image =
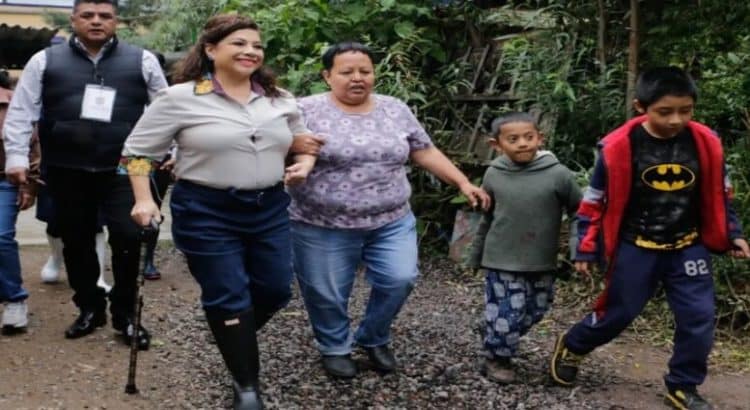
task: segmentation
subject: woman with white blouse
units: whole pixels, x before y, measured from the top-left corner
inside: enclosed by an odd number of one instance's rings
[[[136,200],[131,216],[144,227],[160,214],[149,189],[149,176],[157,160],[162,159],[174,140],[177,146],[175,172],[177,180],[171,195],[172,231],[175,244],[186,256],[190,271],[202,288],[202,303],[211,329],[226,364],[234,379],[234,409],[263,409],[258,387],[259,361],[256,333],[291,297],[291,249],[287,208],[290,200],[283,185],[302,182],[314,165],[314,155],[296,155],[296,163],[285,168],[285,161],[294,137],[308,133],[292,95],[276,86],[274,77],[263,67],[264,54],[258,26],[248,18],[236,15],[217,15],[208,20],[197,43],[179,68],[174,86],[161,93],[147,110],[125,143],[120,171],[129,174]]]

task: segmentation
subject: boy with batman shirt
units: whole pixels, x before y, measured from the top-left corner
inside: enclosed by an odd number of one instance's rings
[[[732,190],[727,175],[721,143],[717,135],[706,126],[692,120],[697,91],[694,81],[683,71],[674,67],[659,67],[642,73],[636,86],[635,107],[642,115],[627,122],[601,140],[594,172],[578,212],[579,243],[575,259],[576,270],[588,276],[593,261],[600,261],[606,269],[606,288],[596,302],[593,311],[557,340],[550,367],[552,380],[561,385],[571,385],[576,378],[578,366],[584,355],[614,339],[636,318],[661,282],[676,323],[673,354],[664,380],[667,388],[665,402],[677,409],[712,409],[711,405],[698,394],[696,387],[704,382],[707,371],[707,360],[712,346],[715,314],[714,291],[710,254],[727,252],[738,258],[750,258],[750,250],[742,234],[738,219],[731,206]]]

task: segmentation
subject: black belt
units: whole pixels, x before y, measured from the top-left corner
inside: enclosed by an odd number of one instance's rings
[[[239,189],[231,187],[227,188],[215,188],[204,185],[186,180],[181,179],[177,181],[177,183],[193,189],[199,190],[210,193],[214,192],[218,193],[219,192],[227,193],[228,192],[240,194],[258,194],[271,193],[283,190],[284,186],[282,180],[274,185],[268,187],[257,189]]]

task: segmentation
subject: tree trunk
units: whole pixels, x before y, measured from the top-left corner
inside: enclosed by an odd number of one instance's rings
[[[607,15],[605,3],[605,0],[597,0],[598,12],[597,43],[596,55],[597,63],[600,70],[600,89],[605,91],[606,87],[607,64],[606,59],[606,35]],[[603,113],[607,103],[605,100],[605,93],[601,92],[599,99],[600,111]],[[606,120],[604,116],[600,116],[600,130],[605,131],[605,124]]]
[[[601,80],[604,81],[604,76],[606,72],[606,42],[605,38],[606,34],[606,30],[607,16],[605,4],[605,0],[597,0],[598,10],[598,18],[597,41],[596,57],[602,76]]]
[[[639,36],[639,0],[630,0],[630,23],[629,44],[628,61],[627,82],[625,108],[626,118],[631,118],[633,114],[632,103],[635,97],[635,85],[637,76],[638,68]]]

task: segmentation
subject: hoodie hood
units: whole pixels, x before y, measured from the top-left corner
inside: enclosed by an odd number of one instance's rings
[[[491,166],[500,170],[511,172],[533,172],[549,168],[559,163],[558,159],[556,157],[551,151],[543,150],[539,150],[531,162],[524,164],[518,164],[514,162],[506,155],[500,155],[491,162]]]

